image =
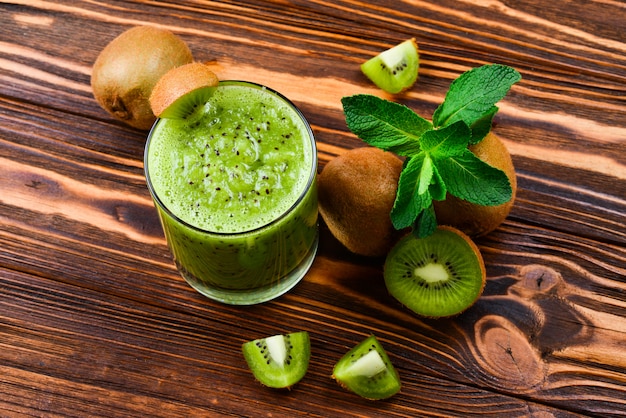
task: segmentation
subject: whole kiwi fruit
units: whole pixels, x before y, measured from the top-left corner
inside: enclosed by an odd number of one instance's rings
[[[400,236],[391,223],[390,215],[395,199],[399,176],[402,169],[402,162],[396,155],[374,147],[362,147],[349,150],[328,162],[318,177],[318,191],[319,211],[334,237],[352,252],[359,255],[375,257],[385,255]]]
[[[149,98],[155,84],[168,70],[193,61],[192,53],[184,41],[168,30],[150,26],[136,26],[124,32],[110,42],[101,52],[97,58],[92,69],[91,84],[94,96],[101,107],[118,119],[133,127],[144,130],[150,129],[156,119],[149,104]]]
[[[473,238],[483,236],[493,231],[503,222],[510,212],[515,200],[517,185],[515,172],[512,160],[509,152],[505,145],[497,135],[491,132],[475,145],[470,145],[469,149],[480,159],[490,165],[503,171],[509,179],[512,190],[512,196],[510,200],[502,205],[492,206],[483,206],[468,202],[448,194],[445,200],[433,202],[438,224],[449,225],[457,228]]]

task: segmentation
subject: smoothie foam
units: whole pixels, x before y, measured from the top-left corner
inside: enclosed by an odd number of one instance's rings
[[[166,207],[179,218],[200,229],[216,232],[241,232],[255,229],[272,221],[292,206],[307,185],[313,159],[307,129],[299,119],[299,115],[276,96],[263,89],[248,89],[234,85],[220,87],[201,111],[188,120],[162,120],[155,128],[154,137],[149,152],[150,170],[161,174],[152,178],[152,185]]]

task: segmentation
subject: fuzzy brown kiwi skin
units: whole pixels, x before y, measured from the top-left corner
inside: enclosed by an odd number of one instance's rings
[[[146,130],[150,129],[156,119],[148,102],[152,89],[162,75],[170,69],[193,61],[192,53],[184,41],[170,31],[150,26],[138,26],[127,30],[111,41],[99,54],[92,68],[91,85],[94,96],[101,107],[116,118],[137,129]]]
[[[499,227],[509,214],[515,201],[517,186],[515,171],[509,151],[498,136],[490,132],[482,141],[475,145],[468,146],[470,150],[481,160],[505,172],[511,184],[512,190],[512,197],[508,202],[497,206],[483,206],[471,203],[448,194],[445,200],[433,202],[438,224],[443,225],[449,225],[455,227],[474,238],[486,235]]]
[[[384,256],[404,232],[396,231],[391,222],[390,214],[395,198],[399,176],[402,169],[402,161],[393,154],[374,147],[363,147],[350,150],[330,161],[324,168],[318,178],[318,191],[319,211],[333,236],[349,250],[356,254],[371,257]]]

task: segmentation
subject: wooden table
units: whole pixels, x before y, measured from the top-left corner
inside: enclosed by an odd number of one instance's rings
[[[626,416],[626,65],[625,4],[617,0],[573,1],[333,1],[164,1],[0,1],[0,416],[80,417],[301,416],[342,417],[492,416],[497,417]],[[145,183],[142,158],[146,134],[111,118],[94,101],[90,86],[91,67],[101,49],[120,32],[140,23],[169,27],[189,44],[197,61],[213,61],[220,77],[257,81],[279,90],[296,103],[311,122],[319,145],[320,170],[331,158],[362,143],[347,130],[339,98],[354,93],[382,94],[360,73],[359,64],[384,49],[413,36],[421,47],[421,78],[411,91],[393,98],[429,118],[455,77],[474,66],[495,62],[516,67],[524,78],[501,103],[493,130],[505,140],[517,167],[519,194],[511,215],[497,231],[477,241],[486,261],[488,280],[484,295],[469,311],[453,319],[424,320],[404,309],[387,294],[382,278],[382,260],[352,256],[336,242],[322,223],[319,254],[309,274],[291,293],[267,304],[243,308],[216,304],[193,291],[176,272]],[[297,329],[310,331],[313,358],[307,375],[290,393],[264,388],[254,381],[239,350],[243,341]],[[372,332],[385,346],[403,381],[402,392],[387,401],[369,402],[339,388],[330,376],[335,360]]]

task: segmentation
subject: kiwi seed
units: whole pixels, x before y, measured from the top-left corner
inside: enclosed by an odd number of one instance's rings
[[[169,70],[155,85],[149,100],[153,113],[158,117],[162,118],[183,119],[192,114],[197,107],[204,104],[213,93],[219,82],[218,78],[205,64],[194,62]]]
[[[328,162],[318,177],[318,189],[319,211],[331,232],[347,249],[356,254],[367,256],[384,256],[401,235],[391,224],[390,213],[395,199],[398,181],[402,167],[402,162],[396,155],[374,147],[363,147],[350,150]]]
[[[361,70],[373,83],[386,92],[394,94],[399,93],[413,85],[417,79],[419,67],[419,56],[417,44],[414,37],[382,52],[361,65]]]
[[[149,104],[149,98],[153,88],[162,75],[172,68],[192,62],[192,53],[184,41],[170,31],[150,26],[136,26],[124,32],[110,42],[99,54],[92,69],[91,86],[95,98],[102,108],[115,117],[133,127],[144,130],[149,129],[156,119]]]
[[[469,149],[479,158],[488,164],[505,172],[510,182],[512,190],[512,198],[504,204],[495,206],[483,206],[468,202],[448,194],[443,201],[434,201],[434,207],[438,223],[442,225],[449,225],[459,229],[471,237],[483,236],[495,230],[508,216],[513,206],[517,188],[516,175],[511,157],[506,147],[497,135],[490,132],[484,139],[474,145],[470,145]]]
[[[483,258],[478,248],[466,234],[454,228],[440,225],[433,234],[425,238],[418,238],[412,234],[407,235],[398,242],[387,256],[384,267],[384,280],[390,294],[414,312],[422,316],[437,318],[457,315],[471,306],[481,296],[486,280],[486,273]]]

